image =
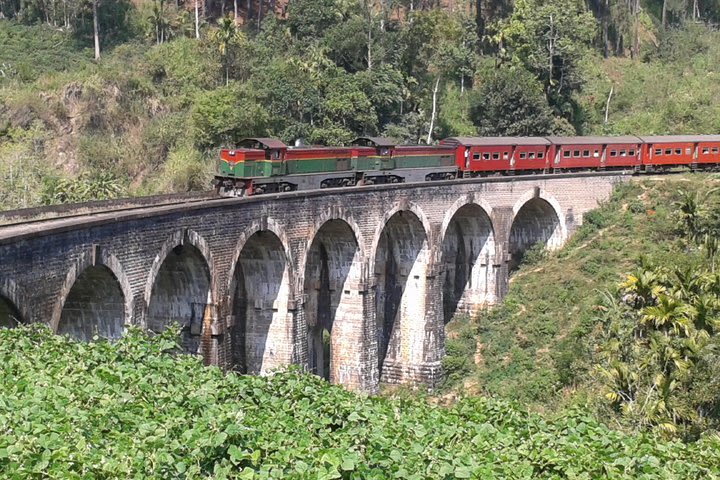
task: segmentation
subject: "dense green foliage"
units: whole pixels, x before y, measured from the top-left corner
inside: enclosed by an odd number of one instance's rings
[[[720,222],[718,211],[720,199],[714,190],[694,190],[681,192],[682,199],[676,203],[679,209],[679,230],[683,236],[679,242],[679,261],[651,264],[645,257],[637,271],[629,275],[614,297],[607,296],[602,327],[596,334],[598,365],[611,406],[637,427],[656,426],[671,433],[678,431],[690,435],[720,426],[720,383],[716,378],[720,363],[720,276],[716,271]]]
[[[106,342],[78,343],[52,334],[48,328],[33,326],[0,331],[0,474],[5,478],[324,478],[430,478],[712,478],[720,475],[720,442],[712,436],[691,444],[662,440],[649,434],[630,435],[610,430],[577,408],[551,420],[524,412],[506,403],[479,398],[464,400],[449,408],[433,406],[421,400],[393,400],[355,395],[315,377],[292,371],[268,377],[239,376],[204,367],[197,357],[171,354],[175,346],[172,333],[150,339],[134,329],[114,345]]]

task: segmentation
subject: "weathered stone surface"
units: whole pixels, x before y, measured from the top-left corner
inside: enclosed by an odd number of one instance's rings
[[[202,354],[207,362],[250,373],[264,374],[291,363],[299,364],[350,388],[374,393],[381,382],[435,384],[441,376],[441,360],[444,350],[444,325],[455,312],[472,312],[497,302],[506,292],[508,271],[526,249],[539,241],[557,249],[581,223],[583,214],[609,196],[613,184],[627,177],[604,174],[528,178],[506,178],[364,188],[271,196],[165,209],[160,213],[127,215],[17,234],[0,239],[0,325],[10,323],[10,316],[25,322],[46,322],[56,330],[85,340],[95,335],[116,338],[127,324],[159,331],[170,322],[180,322],[187,350]],[[322,341],[323,330],[331,336],[328,344]]]

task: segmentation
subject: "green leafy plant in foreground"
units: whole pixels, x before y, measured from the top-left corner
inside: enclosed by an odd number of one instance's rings
[[[202,366],[198,357],[178,355],[173,333],[151,338],[134,329],[118,342],[78,343],[53,334],[45,327],[32,326],[0,331],[0,475],[4,478],[367,478],[706,478],[720,478],[720,440],[711,436],[689,445],[648,435],[633,436],[608,429],[588,414],[573,408],[552,421],[516,408],[507,403],[480,398],[462,400],[449,409],[414,400],[395,400],[357,395],[294,369],[267,377],[241,376]]]

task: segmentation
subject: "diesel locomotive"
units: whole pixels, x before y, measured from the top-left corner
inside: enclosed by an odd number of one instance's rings
[[[442,140],[439,145],[399,145],[395,140],[379,137],[360,137],[347,147],[289,147],[279,140],[271,138],[248,138],[241,141],[236,148],[220,150],[220,169],[214,179],[215,189],[223,196],[246,196],[266,193],[393,183],[421,182],[494,175],[525,175],[580,171],[622,170],[640,173],[665,171],[682,167],[693,170],[716,169],[720,166],[720,135],[674,136],[482,137],[452,137]]]

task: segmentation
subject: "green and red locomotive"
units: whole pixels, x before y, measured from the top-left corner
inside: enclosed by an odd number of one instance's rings
[[[289,147],[279,140],[271,138],[248,138],[238,143],[238,148],[221,150],[220,169],[213,182],[220,193],[227,196],[243,196],[267,193],[392,183],[420,182],[493,175],[543,174],[572,171],[597,170],[660,171],[680,167],[695,169],[717,169],[720,165],[720,135],[699,135],[695,136],[543,137],[453,137],[445,139],[438,146],[400,145],[391,139],[376,137],[360,137],[347,147]]]

